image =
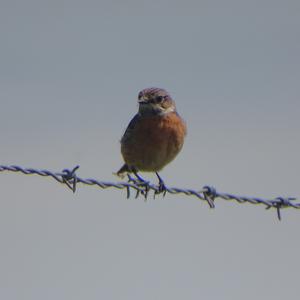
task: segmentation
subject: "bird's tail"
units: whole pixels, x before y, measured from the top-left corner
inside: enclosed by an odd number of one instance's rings
[[[131,172],[131,171],[128,166],[129,165],[125,164],[115,173],[114,174],[122,178],[124,178],[126,174],[127,173]]]

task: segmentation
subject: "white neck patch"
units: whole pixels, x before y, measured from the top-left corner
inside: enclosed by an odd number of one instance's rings
[[[160,115],[164,115],[175,111],[175,107],[173,106],[172,106],[168,108],[164,110],[163,110],[158,114]]]

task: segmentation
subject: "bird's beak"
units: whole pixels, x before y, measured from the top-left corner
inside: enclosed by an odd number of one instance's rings
[[[138,100],[138,104],[145,104],[148,102],[143,98],[142,98]]]

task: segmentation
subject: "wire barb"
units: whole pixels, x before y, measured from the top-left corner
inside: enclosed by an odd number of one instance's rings
[[[203,192],[203,193],[205,199],[208,203],[210,207],[211,208],[215,208],[214,201],[214,200],[217,196],[217,193],[215,188],[213,187],[208,186],[205,186],[204,185],[203,190],[207,190]]]
[[[61,176],[64,183],[75,193],[76,190],[77,180],[76,170],[79,169],[79,165],[78,165],[71,170],[65,169],[62,171],[63,173]]]
[[[247,203],[264,205],[267,210],[272,208],[276,209],[278,219],[281,220],[281,208],[289,208],[300,209],[300,203],[296,198],[288,197],[279,197],[272,199],[265,199],[253,197],[238,196],[231,194],[217,192],[215,188],[210,186],[205,186],[199,191],[191,189],[184,189],[180,188],[163,186],[163,190],[160,185],[155,185],[139,176],[139,175],[135,178],[128,174],[128,182],[120,182],[116,183],[99,181],[95,179],[85,179],[77,176],[76,171],[80,168],[77,166],[70,170],[65,168],[61,173],[56,173],[46,170],[39,170],[31,168],[23,168],[19,166],[13,165],[10,166],[0,165],[0,172],[8,171],[13,172],[18,172],[27,175],[35,174],[44,177],[50,177],[62,184],[64,184],[75,193],[77,188],[78,183],[91,186],[94,185],[104,189],[108,188],[125,189],[127,194],[127,198],[130,198],[131,189],[136,191],[136,198],[142,195],[146,201],[150,191],[153,191],[154,198],[158,194],[183,194],[189,196],[195,196],[199,199],[208,203],[211,209],[215,207],[215,199],[219,198],[228,201],[235,201],[239,203]]]

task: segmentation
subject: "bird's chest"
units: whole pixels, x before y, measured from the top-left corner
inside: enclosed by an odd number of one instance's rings
[[[146,118],[143,120],[141,120],[140,126],[138,126],[135,134],[140,142],[140,146],[145,146],[145,147],[153,150],[157,149],[158,151],[167,148],[169,144],[176,144],[177,140],[177,131],[178,131],[176,119],[169,117],[154,117],[150,118]],[[143,149],[146,151],[148,149]]]
[[[129,132],[127,132],[126,136],[123,140],[121,150],[126,163],[129,165],[134,166],[139,170],[151,171],[155,170],[155,171],[159,170],[168,163],[173,160],[182,147],[184,138],[186,131],[185,125],[181,118],[176,113],[165,116],[157,116],[141,118]]]
[[[141,155],[145,157],[145,159],[149,157],[150,158],[165,159],[167,160],[172,159],[178,153],[182,146],[185,133],[185,127],[183,122],[178,115],[174,113],[163,117],[159,116],[148,118],[146,118],[140,122],[139,126],[136,127],[136,131],[134,134],[139,142],[139,143],[135,145],[141,151]]]

